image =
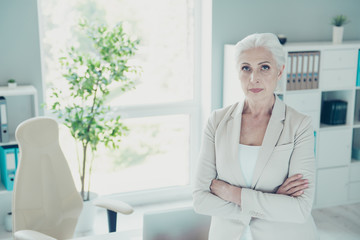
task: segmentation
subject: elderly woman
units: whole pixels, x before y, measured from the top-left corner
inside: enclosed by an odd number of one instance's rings
[[[317,239],[316,227],[311,215],[315,186],[314,137],[310,117],[303,115],[285,104],[273,93],[284,71],[285,58],[283,49],[274,33],[252,34],[236,44],[236,64],[241,85],[245,96],[245,100],[215,111],[211,114],[204,132],[193,193],[194,205],[195,210],[199,213],[213,216],[208,239],[215,240],[290,240],[308,240]]]

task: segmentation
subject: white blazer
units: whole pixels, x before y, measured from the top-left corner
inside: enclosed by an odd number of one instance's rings
[[[211,215],[212,219],[209,234],[209,240],[240,240],[246,226],[250,225],[251,232],[254,240],[309,240],[318,239],[316,228],[311,213],[315,189],[314,136],[310,117],[301,114],[285,104],[276,97],[273,109],[260,150],[253,176],[251,187],[247,188],[240,166],[238,152],[242,113],[244,102],[240,102],[219,110],[214,111],[210,117],[204,132],[193,191],[193,200],[195,211],[202,214]],[[210,192],[211,181],[216,178],[223,180],[233,185],[242,187],[241,206],[223,200]],[[288,177],[298,173],[303,174],[303,178],[309,180],[309,186],[300,197],[296,197],[274,194]]]

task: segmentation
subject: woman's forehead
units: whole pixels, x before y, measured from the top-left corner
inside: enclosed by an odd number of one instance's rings
[[[260,62],[267,61],[271,63],[274,63],[275,61],[271,52],[267,49],[263,47],[258,47],[254,48],[248,49],[242,52],[239,56],[239,62],[242,63],[247,62],[245,63]]]

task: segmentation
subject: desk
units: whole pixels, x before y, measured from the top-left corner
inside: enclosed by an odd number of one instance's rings
[[[77,238],[74,238],[74,240],[142,240],[142,230],[140,229],[138,230],[129,231],[123,232],[117,232],[105,234],[90,236],[81,237]]]

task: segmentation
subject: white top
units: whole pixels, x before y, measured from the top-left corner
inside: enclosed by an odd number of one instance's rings
[[[260,146],[251,146],[247,145],[239,144],[239,155],[240,167],[246,182],[246,187],[251,187],[252,180],[254,171],[260,148]],[[251,227],[247,226],[241,240],[251,240],[253,239],[251,233],[250,228]]]

